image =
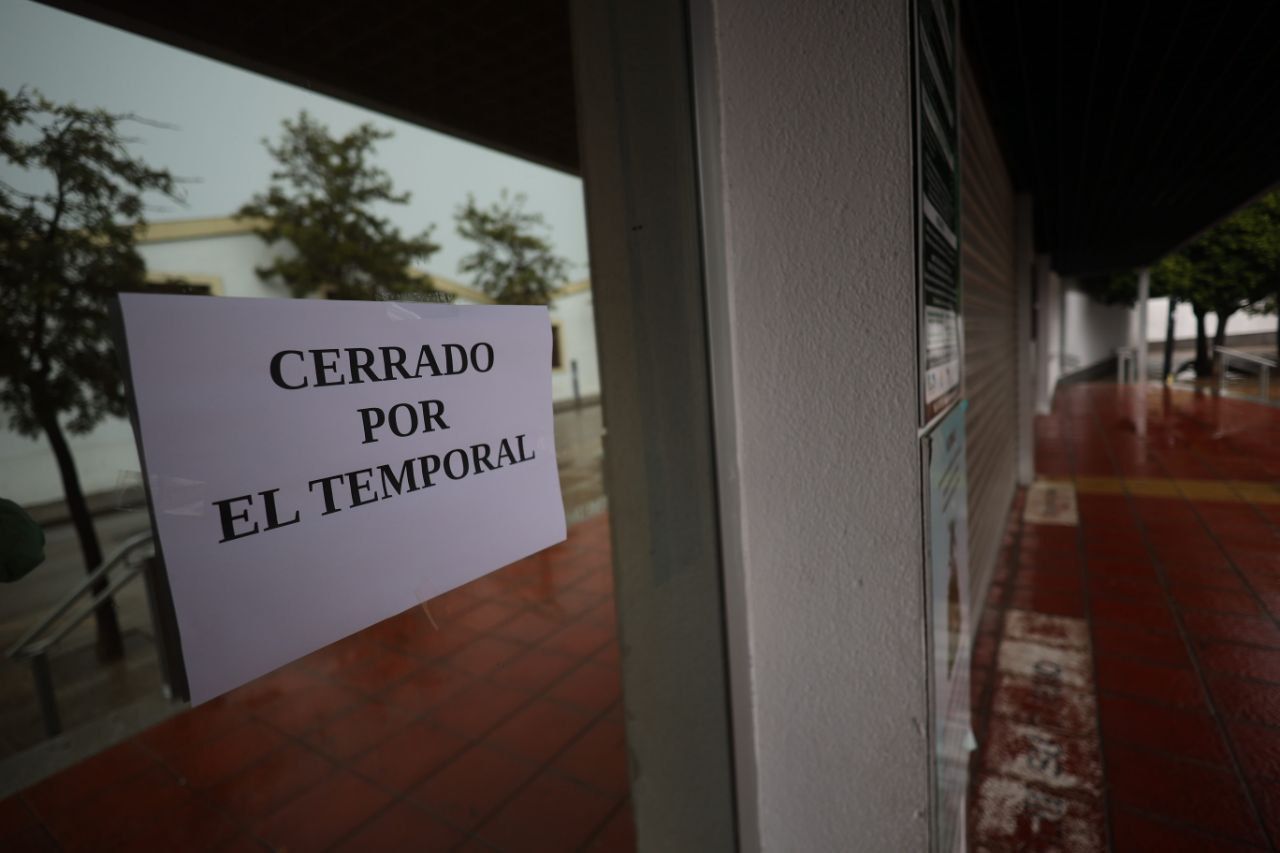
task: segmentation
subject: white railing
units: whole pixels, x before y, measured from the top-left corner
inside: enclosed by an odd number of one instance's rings
[[[1278,363],[1274,360],[1251,353],[1219,346],[1215,346],[1215,351],[1220,359],[1220,368],[1218,376],[1218,389],[1221,394],[1224,387],[1229,361],[1233,359],[1254,364],[1259,367],[1259,398],[1265,401],[1270,399],[1269,385],[1271,369],[1277,367]]]

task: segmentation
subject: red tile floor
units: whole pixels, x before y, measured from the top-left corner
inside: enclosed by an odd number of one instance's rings
[[[607,517],[602,515],[573,526],[568,541],[345,639],[205,705],[186,712],[0,803],[0,850],[309,850],[626,851],[634,848],[623,730]]]
[[[972,684],[978,749],[973,755],[969,820],[971,850],[1241,851],[1277,848],[1280,838],[1280,409],[1155,387],[1080,385],[1060,389],[1052,415],[1037,420],[1037,475],[1074,488],[1078,524],[1022,523],[1022,497],[1016,507],[975,647]]]

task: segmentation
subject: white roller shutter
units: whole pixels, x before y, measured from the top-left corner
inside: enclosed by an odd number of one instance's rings
[[[975,598],[985,588],[997,556],[1009,507],[1016,487],[1017,465],[1016,379],[1017,373],[1015,267],[1015,210],[1013,185],[972,71],[962,51],[960,71],[962,238],[961,276],[964,325],[964,371],[968,408],[966,420],[970,531],[970,577]]]

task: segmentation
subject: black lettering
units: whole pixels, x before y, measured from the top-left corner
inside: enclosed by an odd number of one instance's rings
[[[365,437],[361,444],[375,443],[378,440],[373,437],[373,430],[381,426],[385,423],[385,415],[381,409],[375,407],[358,409],[358,411],[361,416],[364,434]],[[376,414],[376,421],[372,419]]]
[[[392,489],[398,495],[406,491],[405,484],[407,483],[407,491],[412,492],[419,489],[412,465],[413,460],[404,460],[397,475],[391,465],[385,464],[379,466],[378,470],[382,484],[383,498],[390,498]]]
[[[446,365],[445,370],[445,375],[454,375],[466,371],[468,364],[467,354],[465,349],[461,346],[456,344],[445,344],[444,348]],[[460,364],[455,364],[454,355],[455,350],[460,358]]]
[[[446,454],[443,461],[445,473],[448,478],[456,480],[464,478],[469,472],[469,459],[465,450],[459,449],[453,449]],[[455,453],[460,461],[461,471],[460,473],[455,474],[451,461],[454,457]]]
[[[482,473],[485,470],[495,470],[501,465],[495,465],[489,461],[490,449],[490,445],[482,443],[471,446],[473,464],[473,468],[476,474]]]
[[[443,421],[442,416],[444,407],[441,401],[437,400],[429,400],[425,401],[420,401],[424,425],[424,432],[431,432],[437,427],[442,430],[449,429],[448,425]]]
[[[247,509],[240,513],[232,513],[231,504],[239,502],[245,502],[252,505],[253,501],[252,494],[218,501],[214,501],[212,505],[218,507],[220,516],[223,537],[218,543],[223,543],[259,533],[259,525],[255,522],[252,529],[246,532],[236,532],[234,522],[239,521],[247,521],[250,513]]]
[[[422,475],[424,489],[433,485],[431,478],[432,475],[439,472],[441,465],[441,461],[439,457],[435,455],[426,455],[418,458]]]
[[[375,357],[372,350],[364,348],[348,348],[350,384],[360,384],[365,380],[361,378],[361,372],[371,382],[381,381],[371,368]]]
[[[517,435],[517,445],[520,455],[519,462],[534,460],[536,457],[536,453],[531,451],[526,457],[524,444],[525,434]]]
[[[354,507],[375,502],[379,499],[377,495],[373,493],[372,487],[368,480],[372,475],[372,469],[361,469],[347,473],[348,484],[351,496],[351,506]],[[367,498],[361,498],[362,492],[369,492],[371,496]],[[362,476],[364,481],[359,481]]]
[[[414,408],[409,404],[401,403],[391,407],[388,413],[389,428],[397,437],[406,437],[414,433],[417,428],[417,414]],[[402,431],[400,424],[399,412],[406,412],[409,419],[409,426]]]
[[[317,483],[321,484],[326,509],[322,515],[326,515],[341,511],[336,506],[333,499],[333,489],[332,482],[335,480],[341,481],[345,479],[344,475],[340,474],[321,478],[308,482],[309,492],[314,492],[314,488]]]
[[[346,384],[345,378],[338,373],[338,367],[336,361],[340,353],[339,349],[316,349],[309,351],[312,353],[317,387]],[[331,381],[326,376],[331,373],[337,374],[337,381]],[[333,356],[333,363],[325,362],[325,356]]]
[[[470,352],[471,365],[478,373],[486,373],[493,367],[494,354],[492,346],[484,342],[474,344]],[[481,368],[478,354],[482,348],[487,354],[485,361],[485,367]]]
[[[420,377],[423,366],[429,367],[432,376],[440,376],[440,371],[433,353],[429,345],[423,345],[420,350],[414,378]]]
[[[258,493],[264,498],[264,506],[267,523],[265,530],[271,530],[297,523],[300,519],[300,514],[296,510],[292,519],[284,522],[279,522],[275,496],[280,489],[272,489]]]
[[[509,464],[516,464],[516,460],[511,448],[508,440],[504,438],[500,442],[498,453],[498,466],[502,467],[502,461],[505,457]]]
[[[391,380],[395,378],[392,374],[393,369],[400,374],[400,378],[409,379],[419,377],[417,372],[410,374],[405,368],[406,353],[401,347],[387,347],[379,347],[383,355],[384,379]]]
[[[290,385],[284,380],[281,369],[281,363],[284,357],[290,355],[295,356],[300,360],[305,360],[304,354],[300,351],[280,351],[272,357],[270,364],[270,374],[273,381],[277,386],[287,390],[295,390],[307,387],[309,381],[305,376],[300,385]]]

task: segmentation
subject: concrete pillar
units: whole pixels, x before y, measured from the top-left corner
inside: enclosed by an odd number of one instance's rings
[[[1058,376],[1058,360],[1060,344],[1059,307],[1060,296],[1057,285],[1057,278],[1051,270],[1049,255],[1036,255],[1035,263],[1036,299],[1037,304],[1036,317],[1037,324],[1036,337],[1036,411],[1040,414],[1050,414],[1052,397]]]
[[[868,0],[853,7],[840,0],[790,4],[753,0],[705,0],[714,17],[713,44],[695,43],[695,72],[713,47],[716,78],[698,112],[713,132],[700,137],[700,164],[721,177],[703,203],[722,224],[723,243],[708,246],[708,267],[723,266],[723,280],[708,282],[709,314],[728,317],[727,336],[714,342],[712,386],[731,386],[731,398],[716,407],[717,434],[723,501],[736,508],[733,517],[720,516],[725,551],[739,554],[737,565],[725,562],[727,592],[741,591],[728,620],[746,627],[741,648],[730,642],[736,740],[749,742],[755,790],[739,787],[740,812],[757,820],[741,837],[765,850],[923,850],[928,848],[929,766],[917,353],[909,14],[897,0]]]
[[[1137,369],[1138,383],[1143,386],[1147,382],[1148,372],[1148,342],[1150,279],[1150,269],[1145,267],[1139,271],[1138,284],[1136,339],[1133,344],[1137,349]]]

